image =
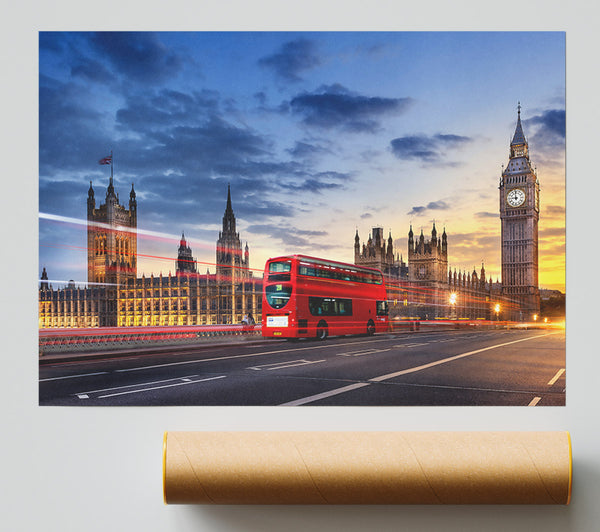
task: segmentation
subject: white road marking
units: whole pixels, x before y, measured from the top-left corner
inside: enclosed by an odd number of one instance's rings
[[[308,365],[323,362],[326,360],[308,361],[303,359],[301,360],[287,361],[250,367],[246,369],[256,370],[259,371],[263,369],[267,371],[277,370],[286,368],[293,367]]]
[[[387,348],[389,349],[371,349],[360,351],[340,353],[336,354],[336,356],[354,357],[368,355],[382,352],[386,352],[391,350],[391,348]]]
[[[537,396],[532,399],[532,401],[527,405],[530,406],[536,406],[541,399],[541,397],[537,397]]]
[[[80,399],[88,399],[89,397],[88,395],[84,394],[79,394],[76,396]]]
[[[559,370],[555,375],[547,384],[550,386],[551,386],[556,383],[556,382],[565,371],[565,368],[563,368]]]
[[[209,378],[186,382],[175,383],[167,385],[141,389],[137,390],[130,390],[107,395],[99,396],[99,399],[112,397],[129,394],[138,393],[167,388],[192,384],[226,378],[226,375],[211,377]]]
[[[364,387],[369,385],[369,383],[357,383],[343,387],[311,396],[307,397],[281,404],[280,406],[297,406],[316,401],[333,396]]]
[[[428,341],[427,343],[422,343],[408,344],[404,346],[406,347],[410,347],[410,348],[419,346],[428,345],[429,345]]]
[[[362,383],[358,383],[318,394],[282,404],[281,406],[295,406],[305,404],[336,395],[357,389],[367,386],[371,383],[381,382],[395,377],[420,371],[439,365],[447,363],[466,357],[486,351],[513,344],[558,333],[553,332],[525,338],[491,346],[450,357],[427,364],[372,378],[368,382]]]
[[[101,389],[87,391],[74,394],[78,396],[82,394],[90,394],[122,389],[127,388],[157,384],[178,380],[190,379],[199,375],[190,375],[192,376],[172,378],[163,380],[141,383],[114,387]]]
[[[97,375],[108,374],[108,372],[95,372],[97,373],[80,374],[76,375],[72,375],[57,377],[52,378],[40,379],[39,382],[43,382],[57,380],[68,379],[73,378],[77,378],[89,376],[93,376]]]

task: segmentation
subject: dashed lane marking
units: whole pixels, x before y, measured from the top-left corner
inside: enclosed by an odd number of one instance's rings
[[[415,344],[397,344],[392,347],[395,349],[402,349],[415,347],[424,345],[428,345],[430,343],[417,343]]]
[[[121,389],[157,384],[161,384],[167,382],[183,380],[188,379],[188,380],[198,376],[199,375],[192,375],[190,376],[173,378],[155,381],[135,384],[126,385],[108,388],[99,389],[81,392],[74,394],[78,396],[99,393],[116,390],[123,390]]]
[[[213,377],[192,381],[175,383],[167,385],[141,389],[135,390],[130,390],[122,392],[100,396],[98,397],[99,399],[112,397],[129,394],[138,393],[173,387],[182,386],[191,384],[195,384],[219,379],[226,378],[225,374],[220,376]]]
[[[309,361],[302,359],[303,360],[288,361],[262,365],[250,367],[246,369],[259,371],[263,370],[270,371],[288,368],[314,364],[317,363],[323,362],[326,360]]]
[[[58,380],[74,378],[78,378],[82,377],[93,376],[97,375],[108,374],[108,372],[95,372],[97,373],[80,374],[76,375],[72,375],[57,377],[41,379],[40,378],[39,382],[42,382]]]
[[[347,386],[307,397],[285,403],[280,406],[297,406],[316,401],[351,391],[367,386],[369,386],[369,383],[356,383]]]
[[[355,357],[374,354],[377,353],[386,352],[391,350],[391,348],[387,348],[389,349],[370,349],[359,351],[340,353],[339,353],[335,356]]]
[[[561,376],[565,371],[565,368],[563,368],[558,371],[557,372],[554,376],[547,384],[550,386],[554,385],[556,382]]]
[[[536,406],[539,402],[541,399],[541,397],[535,396],[528,405],[529,406]]]

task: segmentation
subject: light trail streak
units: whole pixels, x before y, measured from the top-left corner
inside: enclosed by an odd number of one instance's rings
[[[76,218],[40,212],[38,215],[39,219],[72,225],[84,228],[97,228],[112,234],[126,234],[133,235],[147,239],[158,239],[162,241],[179,244],[182,236],[166,233],[138,228],[134,229],[122,226],[112,226],[108,224],[99,222],[94,222]],[[173,256],[166,256],[141,253],[121,252],[119,256],[134,256],[138,258],[173,262],[177,258]],[[41,247],[65,249],[78,250],[87,253],[89,247],[63,244],[40,243]],[[186,243],[198,246],[202,249],[213,249],[214,244],[203,241],[191,239],[186,236]],[[185,262],[192,262],[200,267],[216,267],[216,263],[207,261],[193,261],[185,260]],[[244,268],[244,270],[260,273],[263,273],[263,268]],[[240,269],[233,266],[221,265],[222,268]],[[231,249],[219,248],[223,251],[234,252],[238,250]],[[67,281],[54,281],[57,282],[69,282]],[[203,274],[194,274],[200,276]]]
[[[155,231],[140,229],[141,228],[132,229],[124,226],[112,225],[100,222],[96,222],[53,214],[40,212],[38,217],[42,219],[79,226],[98,228],[113,232],[127,233],[133,235],[139,235],[155,237],[167,240],[171,240],[180,241],[181,237],[177,235]]]

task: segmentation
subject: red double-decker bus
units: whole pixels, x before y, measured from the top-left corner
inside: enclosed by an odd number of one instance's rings
[[[301,255],[293,255],[269,259],[266,264],[263,282],[262,333],[264,337],[294,338],[313,337],[324,339],[331,335],[368,334],[387,331],[388,323],[388,309],[386,289],[382,273],[378,270]]]

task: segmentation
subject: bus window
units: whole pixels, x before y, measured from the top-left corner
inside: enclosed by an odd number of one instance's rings
[[[268,304],[274,309],[280,309],[284,307],[288,302],[290,298],[292,290],[292,286],[283,284],[274,284],[276,285],[265,286],[265,294]]]
[[[269,270],[268,281],[291,281],[291,262],[282,261],[280,262],[273,262],[269,264]]]
[[[352,300],[348,299],[332,298],[309,297],[309,312],[314,316],[352,316]]]
[[[269,265],[269,273],[289,273],[291,270],[291,262],[287,261],[283,261],[279,262],[271,262]]]
[[[388,304],[387,300],[382,300],[384,301],[378,301],[376,302],[377,314],[379,316],[387,316],[388,314]]]
[[[299,268],[299,274],[314,277],[318,276],[315,267],[304,265],[301,264]]]

